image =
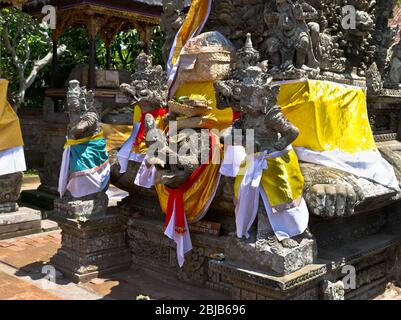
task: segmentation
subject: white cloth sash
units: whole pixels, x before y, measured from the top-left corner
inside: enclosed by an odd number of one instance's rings
[[[140,128],[141,127],[141,123],[139,122],[134,124],[133,129],[129,138],[123,145],[117,155],[120,166],[120,173],[124,174],[127,170],[129,161],[131,156],[132,150]]]
[[[5,175],[20,172],[26,171],[26,165],[24,151],[23,146],[18,146],[20,147],[16,147],[0,151],[0,175]]]
[[[69,177],[69,173],[70,153],[71,147],[67,146],[64,151],[63,154],[61,168],[60,167],[59,182],[58,189],[60,196],[60,198],[62,198],[66,191]]]
[[[301,234],[306,230],[309,220],[309,213],[305,201],[302,199],[300,206],[284,210],[277,213],[273,213],[269,200],[261,182],[263,171],[268,169],[268,159],[278,158],[286,154],[292,150],[292,146],[288,146],[286,149],[269,154],[264,152],[248,156],[247,160],[251,162],[247,164],[245,175],[240,186],[235,211],[236,217],[237,237],[241,238],[245,236],[246,238],[250,237],[249,231],[253,224],[256,218],[259,206],[259,200],[261,196],[265,206],[266,212],[273,230],[279,240],[292,237]],[[226,149],[226,154],[224,158],[222,169],[220,172],[224,175],[234,177],[240,172],[239,166],[245,158],[245,151],[243,147],[239,146],[232,146]]]
[[[173,212],[171,218],[167,227],[164,234],[175,242],[177,247],[176,250],[177,258],[179,266],[182,267],[185,261],[185,254],[192,250],[192,244],[188,225],[187,220],[184,214],[186,232],[182,234],[175,232],[175,223],[176,207],[176,203],[174,203]]]

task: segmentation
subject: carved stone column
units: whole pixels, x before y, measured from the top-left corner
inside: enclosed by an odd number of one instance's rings
[[[52,260],[51,263],[68,278],[76,282],[86,282],[97,277],[122,271],[128,269],[130,265],[130,253],[126,243],[126,235],[125,231],[126,219],[124,216],[117,214],[105,214],[88,218],[81,218],[74,216],[68,217],[64,212],[57,212],[54,216],[62,230],[62,246]]]
[[[125,270],[130,266],[130,254],[125,239],[126,217],[108,212],[108,197],[106,193],[108,186],[108,157],[105,146],[106,142],[101,138],[102,148],[101,160],[98,164],[96,157],[87,158],[97,164],[75,173],[69,170],[65,174],[69,176],[65,189],[61,188],[62,198],[55,201],[53,215],[62,230],[62,245],[52,261],[56,268],[73,281],[84,282],[100,276]],[[94,135],[100,133],[99,116],[94,107],[94,97],[92,92],[87,92],[86,88],[81,88],[78,81],[74,80],[69,83],[67,98],[67,103],[69,118],[69,124],[67,130],[67,138],[76,140],[86,138],[90,141]],[[90,143],[85,145],[81,142],[81,147],[85,147],[85,153],[98,152]],[[99,184],[98,188],[87,189],[86,183],[93,183],[93,179]],[[71,146],[71,157],[65,161],[77,161],[73,156],[75,146]],[[99,174],[102,178],[97,180],[95,176],[91,176],[92,172]]]
[[[19,208],[17,203],[18,201],[21,189],[23,174],[21,172],[9,174],[0,176],[0,240],[41,232],[41,212],[28,208]]]
[[[128,269],[130,265],[131,258],[126,239],[126,217],[120,214],[108,213],[108,198],[104,191],[80,199],[66,198],[60,199],[55,201],[55,208],[52,216],[58,223],[62,231],[62,246],[52,260],[56,268],[68,278],[76,282],[87,282],[94,278],[114,273]]]

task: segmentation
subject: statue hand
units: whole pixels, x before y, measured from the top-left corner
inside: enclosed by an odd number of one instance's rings
[[[357,203],[357,194],[350,185],[339,183],[337,184],[318,184],[314,185],[307,190],[305,194],[305,198],[312,213],[318,216],[329,218],[336,217],[341,217],[353,215],[355,207]]]
[[[297,20],[304,20],[304,14],[303,10],[302,5],[298,3],[298,4],[295,5],[294,11],[294,15]]]

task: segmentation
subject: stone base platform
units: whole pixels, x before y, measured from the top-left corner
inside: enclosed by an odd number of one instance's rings
[[[41,226],[41,212],[39,211],[24,207],[20,207],[18,211],[10,213],[0,213],[0,240],[23,236],[36,233],[40,233],[42,231]]]
[[[54,201],[60,198],[58,194],[37,190],[25,190],[21,192],[21,196],[20,201],[23,203],[29,204],[42,209],[45,210],[53,210],[54,208]]]
[[[126,244],[125,228],[126,226],[126,217],[116,214],[108,214],[101,216],[97,216],[86,219],[78,219],[68,218],[57,214],[53,214],[52,218],[57,221],[62,231],[62,245],[55,256],[52,259],[51,263],[68,278],[76,282],[86,282],[98,277],[100,277],[128,269],[131,263],[129,250]]]
[[[326,300],[343,299],[369,299],[384,292],[387,283],[394,280],[401,281],[401,267],[399,263],[401,256],[401,205],[397,203],[382,210],[376,210],[372,212],[332,221],[311,219],[311,231],[316,236],[317,254],[312,263],[298,270],[288,274],[282,274],[254,265],[250,266],[240,259],[233,260],[229,259],[230,255],[225,251],[230,238],[227,233],[233,230],[223,230],[223,235],[219,237],[203,234],[191,233],[193,251],[187,254],[183,269],[177,266],[175,244],[163,234],[163,215],[158,218],[148,215],[146,208],[128,220],[128,234],[133,264],[148,268],[159,273],[173,275],[183,281],[218,291],[233,299],[322,299]]]
[[[206,284],[208,288],[223,292],[233,299],[248,299],[267,300],[274,299],[287,300],[291,299],[314,300],[330,300],[334,298],[325,295],[324,288],[327,283],[333,284],[339,281],[343,281],[348,274],[349,267],[355,268],[355,288],[345,288],[345,300],[355,300],[370,299],[384,292],[387,283],[395,279],[400,267],[396,265],[396,258],[401,251],[401,235],[394,235],[382,234],[365,238],[341,248],[333,249],[330,253],[333,260],[329,261],[320,257],[316,263],[305,267],[287,276],[278,277],[260,270],[250,268],[236,262],[226,261],[209,261],[209,279]]]

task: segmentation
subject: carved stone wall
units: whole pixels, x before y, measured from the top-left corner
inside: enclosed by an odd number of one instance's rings
[[[208,264],[211,256],[224,252],[224,249],[226,237],[209,237],[195,234],[191,234],[193,246],[193,250],[187,254],[184,266],[180,269],[177,263],[175,243],[164,235],[162,222],[154,219],[141,219],[131,218],[128,223],[128,234],[133,263],[165,274],[173,275],[186,282],[198,285],[204,286],[208,278]]]
[[[318,58],[320,64],[321,72],[347,73],[352,72],[357,72],[359,76],[364,76],[371,64],[375,61],[383,76],[388,65],[388,50],[393,43],[397,32],[388,26],[388,21],[392,16],[396,4],[396,0],[361,1],[357,0],[306,0],[305,2],[313,6],[318,12],[318,17],[306,22],[314,22],[318,24],[320,36],[321,54]],[[275,0],[256,0],[252,1],[240,0],[213,0],[210,16],[203,31],[218,31],[231,40],[237,49],[243,47],[247,32],[252,33],[252,40],[256,50],[260,51],[262,60],[270,58],[265,46],[269,33],[264,17],[264,10],[272,11],[276,7]],[[166,19],[161,22],[168,39],[173,39],[176,29],[168,25],[173,21],[181,21],[184,15],[182,6],[172,1],[165,1],[165,8],[170,14],[170,19]],[[356,9],[356,29],[344,29],[342,25],[343,14],[342,8],[347,5],[353,5]],[[167,41],[164,48],[167,53],[173,41]]]

